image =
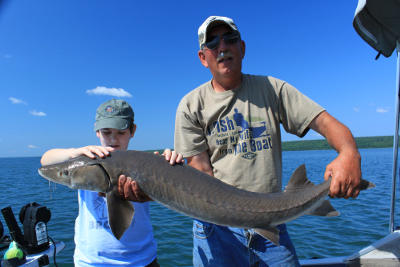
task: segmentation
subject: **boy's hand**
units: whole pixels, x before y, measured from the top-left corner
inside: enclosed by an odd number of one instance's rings
[[[142,202],[152,201],[152,199],[143,192],[140,188],[138,184],[129,177],[128,177],[124,175],[120,175],[119,177],[118,186],[118,190],[122,199],[144,203]]]
[[[83,155],[93,159],[97,156],[101,158],[107,157],[110,153],[111,152],[115,149],[111,147],[107,147],[91,145],[87,146],[78,148],[72,148],[70,154],[70,158],[74,158]],[[99,192],[98,195],[105,198],[106,194],[105,193]]]
[[[162,155],[171,165],[184,163],[184,160],[182,154],[178,153],[175,151],[171,151],[171,150],[167,148],[167,150],[166,148],[162,154]],[[159,152],[157,151],[153,153],[159,155]]]
[[[97,156],[102,158],[107,157],[110,153],[110,152],[114,151],[114,148],[110,147],[96,146],[92,145],[90,146],[86,146],[84,147],[71,149],[70,158],[74,158],[79,156],[84,155],[88,157],[93,159]]]
[[[52,149],[45,152],[42,157],[40,161],[43,166],[62,162],[83,155],[93,159],[97,156],[103,158],[108,156],[111,152],[115,150],[115,149],[111,147],[93,146],[86,146],[78,148],[58,149]]]

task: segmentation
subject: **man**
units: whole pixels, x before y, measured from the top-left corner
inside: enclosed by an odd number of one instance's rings
[[[131,178],[121,174],[118,186],[121,197],[134,202],[135,215],[130,225],[119,241],[114,237],[108,224],[108,214],[106,200],[101,193],[84,190],[78,190],[79,213],[75,225],[75,238],[74,266],[110,266],[114,265],[127,266],[144,266],[155,267],[159,266],[156,257],[156,241],[154,240],[149,211],[149,197],[145,195]],[[124,151],[128,149],[128,145],[136,130],[136,125],[134,121],[134,113],[131,107],[126,101],[112,99],[100,105],[96,112],[96,120],[94,128],[96,135],[99,139],[101,146],[87,146],[78,148],[60,149],[52,149],[43,154],[41,161],[42,165],[49,165],[82,155],[93,158],[97,157],[107,157],[111,151],[120,150]],[[181,162],[183,157],[167,149],[163,155],[172,164]]]
[[[198,33],[200,49],[198,55],[201,62],[212,73],[212,79],[189,93],[181,100],[176,114],[175,137],[175,150],[180,152],[186,159],[189,165],[234,186],[250,191],[267,193],[281,191],[282,161],[280,123],[289,132],[301,137],[312,129],[324,136],[332,147],[338,152],[338,156],[326,167],[324,178],[332,177],[330,197],[357,197],[360,191],[356,188],[360,181],[361,174],[360,163],[361,159],[353,137],[349,129],[330,115],[320,106],[302,94],[289,84],[273,77],[242,74],[242,63],[245,53],[245,45],[233,20],[227,17],[211,16],[199,28]],[[194,266],[292,266],[299,265],[295,251],[284,225],[280,225],[280,243],[278,247],[251,230],[219,226],[194,220],[194,239],[193,260]]]

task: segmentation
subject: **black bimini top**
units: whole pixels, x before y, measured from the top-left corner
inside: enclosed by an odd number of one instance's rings
[[[353,25],[358,34],[372,47],[379,52],[377,58],[381,53],[386,57],[390,57],[397,45],[400,45],[400,0],[359,0],[355,15],[353,22]]]

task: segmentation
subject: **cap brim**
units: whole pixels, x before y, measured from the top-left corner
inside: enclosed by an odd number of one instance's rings
[[[110,128],[114,129],[123,130],[127,129],[130,125],[130,123],[128,120],[119,118],[106,118],[95,122],[94,130],[96,131],[102,129],[106,128]]]

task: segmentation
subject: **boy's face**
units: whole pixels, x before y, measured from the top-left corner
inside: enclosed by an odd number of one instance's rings
[[[134,125],[132,133],[131,132],[129,128],[124,130],[120,130],[112,128],[105,128],[101,129],[96,132],[97,137],[99,138],[102,146],[107,146],[112,147],[116,150],[120,150],[123,151],[127,150],[130,139],[133,137],[136,129],[136,125]]]

